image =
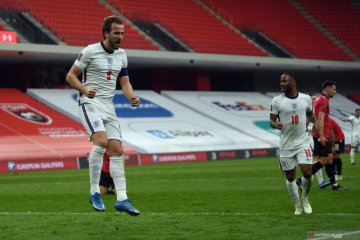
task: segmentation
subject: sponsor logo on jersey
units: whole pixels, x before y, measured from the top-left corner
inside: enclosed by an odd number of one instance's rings
[[[136,107],[131,106],[131,105],[126,97],[122,94],[115,94],[113,101],[114,103],[116,114],[118,117],[127,118],[150,117],[172,117],[173,115],[170,111],[146,99],[140,97],[141,103]]]
[[[225,110],[230,111],[235,111],[254,110],[267,110],[267,108],[265,106],[261,105],[254,105],[247,103],[244,101],[240,101],[232,103],[223,103],[218,101],[214,101],[211,103]]]
[[[0,108],[12,115],[20,119],[37,124],[48,125],[52,123],[52,119],[48,116],[41,112],[28,105],[25,103],[0,103]]]

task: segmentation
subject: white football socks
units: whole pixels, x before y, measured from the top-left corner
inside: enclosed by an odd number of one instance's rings
[[[352,165],[354,162],[355,164],[355,148],[351,148],[350,153],[350,157]]]
[[[289,182],[286,178],[286,183],[290,197],[295,204],[299,204],[300,202],[299,194],[298,192],[298,188],[295,182],[295,180],[291,182]]]
[[[320,184],[324,181],[322,171],[322,169],[319,169],[315,174],[315,175],[317,179],[319,184]]]
[[[88,159],[89,163],[89,167],[90,187],[90,194],[92,195],[96,192],[100,193],[99,183],[100,181],[101,172],[103,160],[103,156],[104,154],[106,149],[99,146],[94,145]]]
[[[311,182],[312,184],[311,177],[309,178],[302,177],[302,189],[303,187],[302,194],[302,199],[307,199],[309,193],[311,188]]]
[[[122,201],[126,199],[127,199],[126,186],[126,182],[124,168],[124,157],[123,155],[121,156],[116,156],[110,157],[110,174],[113,179],[116,191],[117,197],[117,201]]]

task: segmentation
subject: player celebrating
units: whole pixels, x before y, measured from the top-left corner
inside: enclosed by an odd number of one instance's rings
[[[280,153],[280,165],[286,176],[286,184],[291,198],[295,204],[295,215],[302,214],[303,210],[307,214],[312,214],[312,208],[309,203],[308,196],[311,187],[312,165],[312,156],[307,134],[306,129],[306,122],[309,117],[313,123],[315,119],[312,114],[312,101],[309,95],[304,94],[297,91],[296,80],[293,74],[287,73],[281,74],[280,83],[280,87],[283,92],[284,93],[273,98],[271,103],[270,126],[273,128],[281,130],[280,137],[280,143],[279,147]],[[301,201],[299,195],[298,188],[295,182],[296,168],[298,164],[305,179],[302,182],[302,189],[303,187]]]
[[[93,144],[89,159],[90,191],[90,202],[95,210],[100,211],[105,211],[105,207],[100,194],[99,183],[104,152],[107,151],[110,157],[110,174],[114,181],[117,196],[117,200],[115,204],[115,210],[119,212],[125,212],[131,215],[136,216],[141,213],[133,207],[127,197],[126,189],[126,185],[123,160],[124,162],[120,125],[118,121],[113,103],[113,98],[115,94],[116,84],[118,80],[125,96],[133,106],[138,106],[141,100],[134,96],[133,89],[129,79],[127,68],[127,57],[125,51],[119,47],[124,36],[124,26],[121,19],[115,15],[104,18],[102,26],[103,41],[89,45],[83,49],[68,73],[66,79],[70,86],[79,91],[78,101],[80,118]],[[81,83],[78,77],[82,72],[83,80]]]
[[[346,122],[350,122],[352,126],[351,131],[351,147],[350,154],[351,164],[354,165],[355,163],[355,151],[358,144],[360,144],[360,108],[356,108],[358,109],[355,109],[355,113],[354,115],[347,118],[341,118],[342,121]]]

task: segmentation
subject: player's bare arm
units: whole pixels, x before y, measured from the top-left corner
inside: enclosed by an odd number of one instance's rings
[[[82,72],[80,68],[75,65],[73,65],[67,74],[66,79],[67,83],[73,88],[77,90],[89,98],[94,98],[96,94],[96,89],[88,88],[81,84],[81,82],[78,78],[78,77],[81,73]]]
[[[306,114],[308,121],[313,123],[314,125],[316,123],[316,119],[315,115],[314,115],[312,110],[307,110]]]
[[[277,129],[282,130],[283,126],[283,124],[277,121],[278,117],[278,115],[270,113],[270,118],[269,123],[271,127]]]
[[[319,136],[320,136],[319,138],[320,142],[324,147],[325,145],[326,139],[324,135],[324,123],[325,113],[322,111],[320,111],[318,117]]]
[[[119,78],[120,85],[125,96],[128,99],[132,106],[138,106],[140,103],[140,99],[134,95],[133,89],[128,76],[124,76]]]
[[[345,118],[341,117],[340,120],[344,122],[350,122],[349,118]]]

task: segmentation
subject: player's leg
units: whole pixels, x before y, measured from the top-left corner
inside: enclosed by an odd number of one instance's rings
[[[112,120],[105,124],[106,129],[108,134],[108,146],[107,150],[109,154],[110,158],[110,174],[113,180],[115,186],[116,192],[117,200],[115,204],[115,210],[119,212],[125,212],[133,216],[136,216],[140,214],[139,210],[138,210],[133,207],[128,199],[126,191],[126,182],[124,166],[124,153],[123,153],[120,125],[116,118],[109,118]]]
[[[351,138],[351,145],[350,156],[351,164],[354,165],[355,163],[355,153],[357,145],[358,144],[360,144],[360,137],[357,135],[352,135]]]
[[[326,141],[324,146],[320,144],[319,157],[320,161],[325,165],[325,170],[333,189],[335,190],[338,186],[335,179],[335,168],[333,164],[333,158],[332,149],[330,141]]]
[[[342,180],[342,160],[340,156],[341,155],[337,155],[337,157],[338,158],[334,159],[336,170],[336,180]]]
[[[311,176],[312,170],[312,165],[310,164],[302,164],[300,165],[299,165],[303,175],[302,182],[302,193],[301,202],[305,213],[307,214],[311,214],[312,212],[312,208],[309,202],[308,197],[311,188],[312,182]]]
[[[105,195],[108,194],[108,190],[111,185],[112,181],[110,174],[102,171],[101,174],[99,185],[100,187],[100,193],[101,195]]]
[[[334,154],[333,155],[333,162],[335,169],[335,180],[342,180],[342,163],[339,152],[339,144],[336,144],[336,149]]]
[[[299,197],[298,186],[296,185],[295,178],[296,169],[295,160],[293,157],[286,157],[281,155],[285,153],[280,152],[280,164],[281,168],[284,172],[286,177],[286,184],[291,200],[294,202],[295,206],[295,214],[297,215],[302,213],[303,211],[302,205]]]
[[[93,134],[91,137],[93,144],[93,146],[88,159],[89,163],[90,186],[90,193],[91,195],[97,192],[98,193],[100,192],[99,185],[100,179],[103,160],[103,156],[105,152],[107,144],[107,137],[105,132],[104,131],[100,131]]]
[[[124,167],[124,158],[122,146],[121,142],[118,140],[113,139],[109,139],[108,142],[108,150],[110,158],[110,174],[113,179],[116,191],[117,191],[117,200],[120,201],[127,199],[126,186],[125,172]]]
[[[303,176],[302,181],[302,195],[301,200],[304,211],[307,215],[312,213],[312,209],[308,200],[308,196],[311,188],[312,179],[311,181],[312,173],[312,158],[311,151],[308,147],[299,151],[296,156],[297,162],[299,166]]]
[[[330,185],[330,182],[326,180],[324,180],[323,176],[322,169],[320,169],[315,173],[313,174],[316,176],[320,189],[326,188],[325,187]],[[319,160],[317,156],[315,156],[315,157],[313,155],[314,163],[315,165]]]
[[[104,153],[106,149],[107,143],[107,138],[105,130],[100,114],[101,114],[96,107],[90,104],[82,104],[79,108],[79,113],[80,119],[83,125],[87,132],[90,139],[93,143],[93,146],[90,153],[88,158],[89,164],[90,191],[90,202],[95,210],[100,211],[104,211],[105,207],[101,198],[99,184]]]
[[[320,143],[318,138],[314,138],[314,147],[313,156],[316,156],[317,161],[313,163],[312,170],[312,175],[314,175],[326,164],[324,163],[327,161],[322,158],[320,158],[321,151],[322,149],[322,145]]]
[[[351,164],[354,165],[355,163],[355,152],[356,146],[351,146],[350,155]]]
[[[309,137],[310,147],[312,151],[313,160],[313,164],[316,164],[314,163],[318,162],[318,155],[317,150],[319,149],[315,149],[314,143],[314,139],[313,137]],[[315,173],[315,175],[318,181],[320,188],[321,186],[321,185],[325,183],[323,177],[322,171],[321,169],[319,170]]]

